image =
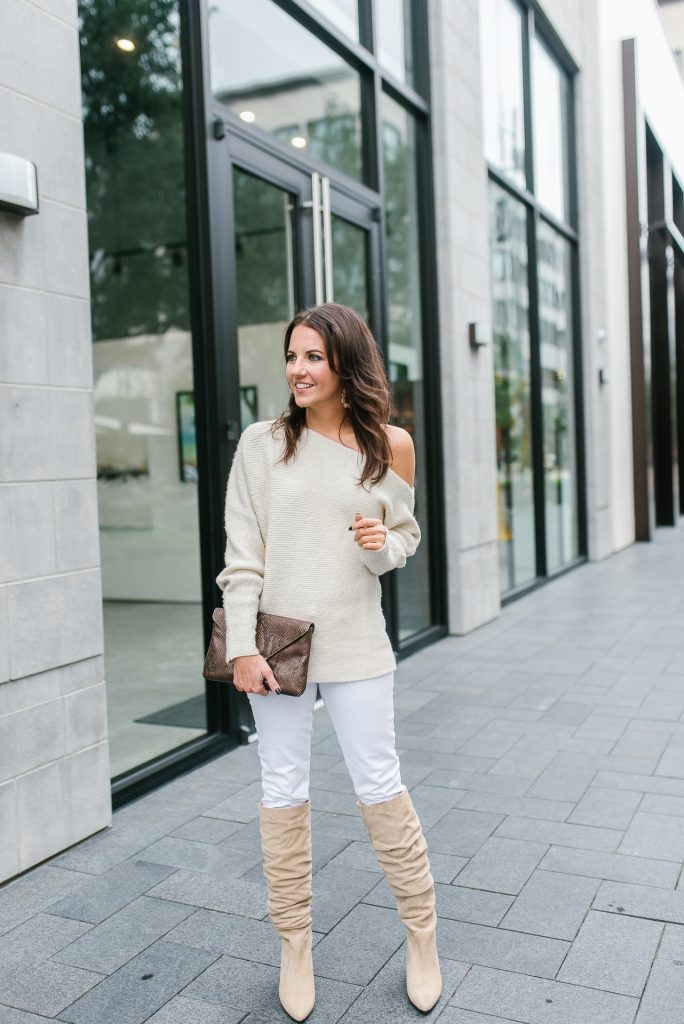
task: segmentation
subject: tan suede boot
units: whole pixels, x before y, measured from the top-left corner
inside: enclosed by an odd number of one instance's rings
[[[296,1021],[304,1021],[314,1008],[315,993],[312,956],[312,870],[310,802],[295,807],[269,808],[259,805],[261,841],[264,861],[264,873],[268,886],[268,908],[271,921],[282,939],[279,991],[279,997],[284,1010]]]
[[[421,825],[407,789],[404,787],[398,795],[386,801],[373,804],[359,804],[379,864],[382,868],[396,898],[399,916],[407,930],[406,971],[408,996],[415,1007],[425,1013],[432,1009],[440,997],[442,982],[436,943],[435,889],[427,854],[427,845]]]

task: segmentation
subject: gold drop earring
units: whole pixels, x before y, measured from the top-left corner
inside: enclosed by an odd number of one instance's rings
[[[346,400],[346,390],[343,388],[341,392],[341,404],[347,409],[351,408],[351,403]]]

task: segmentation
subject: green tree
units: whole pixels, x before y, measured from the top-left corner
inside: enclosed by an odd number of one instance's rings
[[[82,90],[94,340],[161,332],[171,327],[188,328],[187,274],[182,83],[177,0],[79,0]],[[135,50],[124,53],[115,43],[121,37],[132,40]]]

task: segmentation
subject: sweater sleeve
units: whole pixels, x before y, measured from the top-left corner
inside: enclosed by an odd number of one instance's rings
[[[226,534],[225,567],[215,580],[222,591],[226,625],[226,661],[231,661],[237,657],[259,653],[255,640],[257,613],[264,580],[264,539],[258,518],[259,498],[259,482],[257,475],[263,460],[260,452],[249,453],[247,433],[243,432],[236,448],[227,483],[225,507],[225,526]]]
[[[368,569],[378,577],[391,569],[403,567],[408,559],[416,550],[421,538],[421,531],[413,513],[415,505],[415,490],[411,487],[410,495],[394,496],[385,513],[384,524],[388,529],[383,548],[378,550],[364,549],[360,543],[355,544],[361,558]]]

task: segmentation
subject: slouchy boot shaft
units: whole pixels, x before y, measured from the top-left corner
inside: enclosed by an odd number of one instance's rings
[[[396,898],[399,916],[407,931],[407,992],[412,1003],[423,1012],[428,1012],[437,1002],[441,993],[442,983],[436,944],[436,931],[437,921],[434,883],[427,854],[427,845],[420,822],[407,789],[403,788],[398,795],[380,803],[359,805],[377,857]]]
[[[315,995],[312,958],[312,871],[310,805],[309,801],[296,807],[268,808],[259,803],[261,842],[264,861],[264,873],[268,887],[268,908],[271,922],[282,939],[279,996],[285,1011],[296,1021],[303,1021],[313,1010]]]

